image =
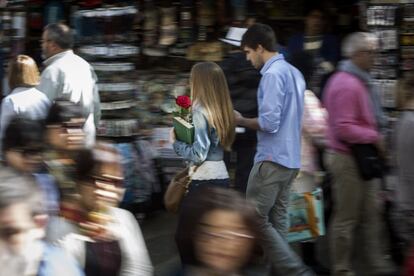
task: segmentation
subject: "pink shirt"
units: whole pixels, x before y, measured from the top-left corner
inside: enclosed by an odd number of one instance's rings
[[[327,114],[325,110],[321,105],[319,100],[312,91],[306,89],[305,94],[304,103],[304,107],[302,131],[302,137],[301,160],[302,164],[301,167],[301,171],[311,173],[313,173],[320,169],[317,163],[317,151],[314,145],[316,142],[324,146],[325,142],[325,135],[327,127]]]
[[[329,115],[328,122],[328,147],[337,152],[348,153],[350,150],[348,144],[360,144],[377,143],[380,137],[373,112],[372,104],[368,89],[360,79],[350,73],[342,72],[338,72],[333,75],[329,81],[325,89],[323,102]]]

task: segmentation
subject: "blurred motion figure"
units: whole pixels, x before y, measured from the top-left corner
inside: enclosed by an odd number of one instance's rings
[[[253,206],[241,197],[238,192],[221,188],[205,187],[196,191],[183,212],[182,216],[185,222],[183,230],[187,233],[185,243],[186,249],[194,260],[193,264],[185,266],[182,275],[203,275],[207,276],[212,275],[250,275],[252,266],[255,256],[255,247],[259,233],[257,219],[258,219]]]
[[[10,168],[0,167],[0,257],[1,275],[10,275],[29,276],[33,275],[46,276],[53,276],[57,275],[66,276],[79,276],[84,275],[79,268],[74,259],[67,255],[60,249],[47,244],[41,240],[44,236],[44,230],[47,220],[46,212],[43,204],[43,200],[37,187],[31,179],[26,176],[22,176]]]
[[[52,101],[59,98],[62,98],[78,104],[82,107],[82,114],[85,119],[84,130],[86,137],[85,144],[89,147],[93,146],[95,141],[96,127],[99,122],[101,114],[100,107],[100,101],[97,83],[97,78],[92,66],[79,56],[73,53],[72,49],[74,41],[72,31],[68,26],[58,23],[46,25],[43,33],[41,42],[43,59],[45,59],[44,64],[46,66],[41,75],[40,83],[37,88],[42,92]]]
[[[51,103],[47,97],[40,91],[35,88],[39,83],[39,71],[35,62],[31,57],[24,55],[19,55],[10,61],[8,78],[9,86],[12,91],[10,94],[3,99],[1,107],[0,124],[0,139],[2,139],[5,131],[10,121],[17,116],[23,117],[34,120],[45,119],[46,116]]]

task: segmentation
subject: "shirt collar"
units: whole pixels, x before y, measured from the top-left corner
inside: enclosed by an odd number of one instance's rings
[[[284,58],[283,54],[277,53],[279,54],[276,54],[266,62],[260,71],[260,72],[262,75],[270,68],[273,63],[280,60],[284,60]]]
[[[66,50],[62,52],[61,52],[50,57],[43,62],[43,63],[45,66],[49,66],[51,64],[55,61],[67,55],[73,54],[73,51],[71,50]]]
[[[35,86],[31,86],[29,87],[17,87],[13,89],[10,93],[11,94],[13,94],[28,90],[33,89],[31,88],[35,88]]]

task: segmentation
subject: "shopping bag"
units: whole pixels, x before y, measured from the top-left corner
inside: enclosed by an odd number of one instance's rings
[[[323,196],[321,188],[317,188],[312,192],[301,193],[293,192],[290,195],[290,203],[288,208],[289,222],[288,242],[294,242],[311,240],[324,235],[326,231],[324,223]]]

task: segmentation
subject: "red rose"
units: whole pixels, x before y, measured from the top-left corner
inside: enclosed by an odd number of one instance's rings
[[[187,108],[191,107],[191,101],[190,97],[186,96],[178,96],[176,99],[176,104],[181,107],[185,109],[189,109]]]

